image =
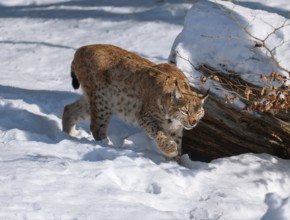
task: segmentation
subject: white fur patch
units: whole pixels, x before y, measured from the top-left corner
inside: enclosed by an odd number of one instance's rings
[[[172,130],[176,130],[182,127],[182,125],[179,120],[174,119],[170,120],[172,121],[169,125],[169,129]]]

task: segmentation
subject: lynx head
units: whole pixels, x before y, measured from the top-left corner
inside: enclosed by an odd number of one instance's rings
[[[183,81],[181,86],[176,86],[171,95],[171,104],[168,109],[168,114],[169,118],[179,121],[182,126],[187,130],[189,130],[195,127],[198,123],[200,119],[204,116],[205,112],[203,107],[204,103],[207,98],[209,94],[208,93],[204,95],[198,94],[195,92],[191,91],[190,87],[187,81]]]
[[[161,106],[163,110],[166,115],[166,119],[169,119],[177,121],[186,129],[191,129],[195,127],[199,121],[204,115],[204,110],[203,105],[208,96],[208,92],[205,96],[192,91],[190,87],[189,82],[186,76],[176,66],[169,64],[159,64],[153,68],[159,70],[152,73],[156,77],[157,75],[159,80],[163,86]],[[159,74],[164,73],[166,74]]]

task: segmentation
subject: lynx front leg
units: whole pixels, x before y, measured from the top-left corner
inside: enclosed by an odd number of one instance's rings
[[[171,132],[171,135],[174,140],[177,144],[177,148],[178,154],[175,158],[174,156],[174,160],[179,163],[181,162],[182,150],[182,142],[183,128],[181,127],[177,129],[176,130]]]
[[[75,134],[75,129],[76,125],[79,121],[88,119],[89,117],[89,107],[88,103],[87,98],[83,95],[75,102],[71,104],[65,106],[64,109],[62,120],[62,123],[63,131],[67,133],[72,136],[76,135]]]
[[[165,155],[169,157],[173,157],[177,156],[178,153],[177,146],[176,142],[167,134],[161,126],[159,126],[158,122],[153,118],[149,116],[144,116],[139,119],[139,124],[141,128],[143,128],[146,133],[155,140],[161,152]]]

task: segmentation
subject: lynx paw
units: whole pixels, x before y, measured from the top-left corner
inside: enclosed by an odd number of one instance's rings
[[[171,157],[176,157],[178,154],[177,146],[176,142],[169,138],[166,138],[159,146],[160,149],[162,153],[168,157],[173,158]]]
[[[91,132],[95,140],[98,141],[105,139],[107,136],[106,137],[106,132],[97,127],[91,125]]]
[[[101,134],[98,132],[92,132],[93,138],[94,136],[95,141],[100,141],[104,139],[106,139],[106,135],[105,134]]]

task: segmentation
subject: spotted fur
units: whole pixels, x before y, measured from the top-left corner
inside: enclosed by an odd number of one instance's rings
[[[75,131],[75,126],[80,120],[90,119],[90,129],[95,140],[101,140],[107,137],[106,133],[108,125],[112,115],[116,115],[127,122],[140,126],[150,137],[154,139],[162,153],[169,157],[181,156],[181,150],[182,132],[183,128],[188,129],[192,129],[204,115],[203,102],[207,98],[191,91],[188,80],[184,74],[176,67],[170,64],[156,64],[133,53],[124,50],[118,47],[110,45],[92,45],[82,47],[76,51],[71,67],[72,72],[73,85],[75,89],[80,84],[84,92],[80,99],[69,105],[65,106],[63,116],[63,130],[73,136]]]

